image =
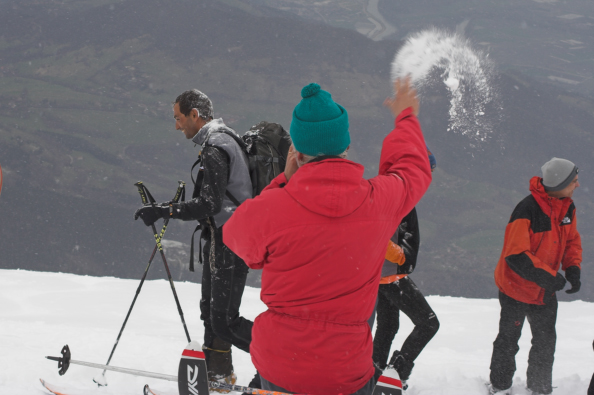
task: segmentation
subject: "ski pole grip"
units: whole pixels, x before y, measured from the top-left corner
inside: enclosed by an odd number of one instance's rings
[[[149,203],[144,189],[144,185],[142,181],[138,181],[138,182],[134,184],[138,189],[139,194],[140,194],[143,205],[145,205]]]
[[[156,202],[155,201],[148,189],[144,184],[142,181],[138,181],[138,182],[134,184],[138,189],[141,196],[141,197],[143,204],[151,204],[154,206]]]
[[[180,180],[179,182],[178,180],[178,187],[175,195],[172,201],[174,203],[178,203],[181,197],[183,201],[184,200],[185,190],[185,182]]]

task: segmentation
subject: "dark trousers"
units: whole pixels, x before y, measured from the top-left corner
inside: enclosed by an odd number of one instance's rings
[[[351,394],[354,395],[372,395],[373,391],[375,387],[376,380],[372,377],[362,388]],[[276,385],[268,381],[261,376],[260,377],[262,387],[261,389],[269,391],[274,391],[283,392],[291,394],[292,393],[283,388]]]
[[[249,268],[241,259],[222,243],[222,227],[208,235],[204,245],[203,254],[204,259],[202,279],[202,293],[200,302],[201,316],[205,327],[204,346],[212,348],[231,347],[231,344],[244,351],[249,352],[253,322],[239,316],[239,310]]]
[[[499,291],[501,310],[498,335],[493,344],[493,351],[490,368],[490,380],[493,386],[499,389],[507,389],[511,387],[516,368],[515,357],[519,349],[518,343],[525,319],[527,317],[532,333],[532,346],[529,353],[527,376],[527,386],[531,391],[547,394],[552,393],[552,372],[556,342],[556,333],[555,329],[558,305],[555,293],[551,293],[546,296],[543,305],[526,304],[511,298]]]
[[[411,278],[407,276],[392,284],[380,284],[379,288],[377,306],[377,327],[373,342],[373,361],[382,370],[386,368],[390,349],[395,336],[399,328],[399,312],[401,311],[409,317],[415,326],[413,330],[405,341],[400,351],[407,361],[413,362],[439,329],[439,321],[423,295]]]

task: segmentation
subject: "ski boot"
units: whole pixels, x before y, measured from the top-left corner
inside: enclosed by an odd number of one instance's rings
[[[487,386],[489,395],[511,395],[511,389],[508,389],[502,390],[495,387],[490,383]]]
[[[406,390],[408,387],[407,381],[409,377],[414,366],[414,362],[407,360],[399,350],[395,350],[390,360],[389,365],[393,366],[396,371],[397,371],[401,381],[403,390]]]
[[[206,361],[208,370],[208,380],[212,382],[216,381],[221,383],[232,384],[236,384],[237,377],[234,372],[232,363],[231,344],[224,341],[216,337],[212,343],[211,347],[203,346]],[[231,391],[216,388],[218,389],[211,389],[211,392],[228,393]]]

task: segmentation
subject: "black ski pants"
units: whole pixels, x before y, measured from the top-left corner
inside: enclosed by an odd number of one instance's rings
[[[519,350],[518,344],[525,319],[527,317],[532,333],[532,344],[529,354],[527,374],[527,388],[535,392],[546,394],[552,393],[552,372],[556,342],[556,333],[555,329],[558,305],[555,293],[550,293],[545,296],[544,305],[538,305],[522,303],[500,292],[499,299],[501,307],[501,312],[499,326],[499,332],[493,344],[493,351],[490,368],[490,380],[493,386],[500,389],[507,389],[511,387],[516,369],[515,356]]]
[[[201,315],[205,327],[204,346],[214,348],[216,337],[229,344],[229,350],[231,344],[244,351],[249,352],[253,322],[239,316],[239,310],[249,268],[239,257],[224,245],[222,238],[222,227],[214,230],[207,236],[203,251],[202,295],[200,303]],[[217,341],[217,345],[221,343]]]
[[[388,361],[389,353],[392,343],[399,328],[399,312],[401,311],[409,317],[415,326],[413,330],[402,345],[401,352],[407,361],[413,362],[437,332],[439,328],[439,321],[423,295],[411,278],[407,276],[394,283],[386,284],[380,284],[378,293],[377,310],[377,326],[373,342],[373,361],[381,370],[385,369]]]

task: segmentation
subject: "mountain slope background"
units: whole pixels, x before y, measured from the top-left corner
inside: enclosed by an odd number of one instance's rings
[[[351,159],[365,165],[367,178],[376,175],[382,138],[391,130],[393,120],[381,103],[391,92],[389,63],[402,42],[395,39],[375,41],[351,29],[322,23],[252,1],[104,0],[48,2],[10,1],[0,4],[0,162],[6,176],[0,201],[0,267],[140,278],[153,246],[152,232],[131,217],[141,202],[133,183],[142,179],[158,201],[171,199],[179,179],[191,183],[189,172],[198,150],[174,128],[171,104],[181,91],[198,87],[214,101],[215,113],[240,133],[261,120],[280,122],[288,128],[293,107],[299,100],[301,87],[315,80],[349,111],[352,140]],[[591,197],[594,111],[593,97],[520,69],[501,67],[494,83],[504,110],[492,115],[500,120],[491,138],[478,146],[466,137],[447,131],[449,92],[439,85],[422,99],[420,119],[430,148],[439,161],[431,188],[418,206],[422,243],[415,279],[424,293],[473,297],[493,297],[497,293],[491,276],[500,252],[505,226],[516,203],[528,193],[528,181],[551,156],[566,157],[579,165],[581,186],[575,196],[584,249],[583,287],[578,297],[594,301],[594,290],[587,286],[594,278],[589,266],[594,229]],[[195,224],[176,221],[168,225],[166,253],[175,278],[199,282],[201,272],[187,272],[190,236]],[[163,278],[164,271],[157,257],[149,278]],[[257,285],[259,276],[254,272],[249,283]],[[419,18],[419,10],[412,9],[409,16]]]

